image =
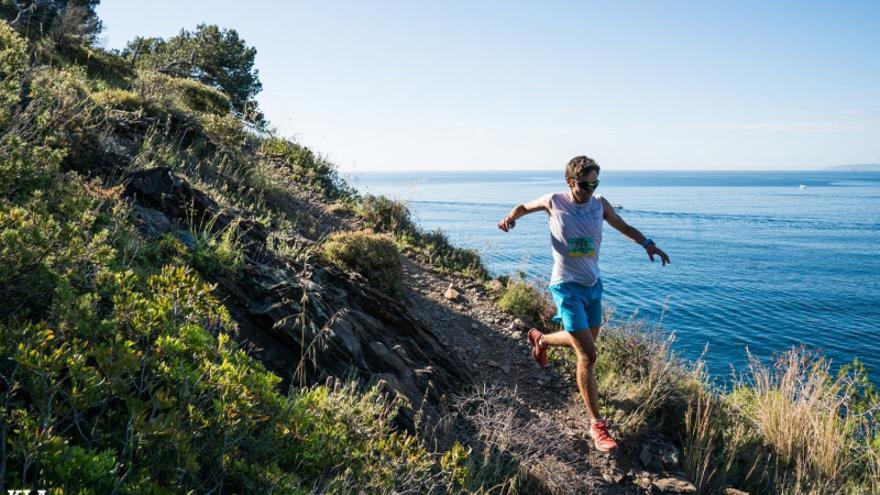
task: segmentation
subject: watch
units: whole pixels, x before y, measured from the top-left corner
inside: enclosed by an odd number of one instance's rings
[[[655,244],[653,240],[649,238],[646,238],[641,244],[643,248],[647,249],[648,246],[651,245]]]

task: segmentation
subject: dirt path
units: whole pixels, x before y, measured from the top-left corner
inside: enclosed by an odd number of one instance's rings
[[[588,417],[571,374],[561,373],[551,367],[541,369],[532,358],[526,338],[527,327],[520,321],[500,310],[482,283],[466,281],[432,273],[406,257],[402,257],[410,307],[414,315],[437,334],[472,378],[474,386],[493,389],[492,395],[504,396],[517,417],[500,426],[511,437],[500,439],[526,452],[531,462],[530,472],[554,493],[693,493],[687,483],[677,483],[675,474],[645,468],[639,458],[644,446],[622,440],[617,453],[607,454],[596,451],[588,434]],[[461,294],[451,301],[444,294],[450,284]]]

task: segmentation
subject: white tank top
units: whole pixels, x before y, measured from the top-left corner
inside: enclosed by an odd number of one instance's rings
[[[593,194],[588,202],[581,204],[573,202],[568,191],[548,194],[551,206],[548,222],[551,235],[553,265],[550,284],[565,282],[575,282],[592,286],[600,277],[598,262],[601,243],[604,209],[600,196]]]

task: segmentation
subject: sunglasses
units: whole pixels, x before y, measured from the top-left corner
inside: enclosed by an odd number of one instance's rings
[[[575,183],[582,189],[590,189],[594,190],[598,187],[600,182],[599,180],[594,180],[596,181],[580,181]]]

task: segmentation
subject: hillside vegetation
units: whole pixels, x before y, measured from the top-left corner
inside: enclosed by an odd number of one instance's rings
[[[233,30],[204,24],[168,39],[138,38],[118,52],[94,45],[101,24],[94,12],[97,0],[29,2],[0,1],[0,426],[0,489],[47,489],[52,493],[525,493],[549,491],[520,454],[504,442],[451,437],[425,426],[426,416],[439,423],[449,413],[443,405],[460,375],[441,344],[405,312],[399,252],[436,272],[482,284],[489,276],[477,253],[452,246],[443,233],[420,230],[404,204],[382,197],[362,196],[344,182],[331,162],[301,144],[275,134],[255,102],[261,86],[254,64],[255,51]],[[799,350],[783,355],[775,369],[757,363],[731,391],[713,390],[699,367],[676,359],[667,342],[636,324],[621,324],[602,334],[598,372],[602,389],[612,391],[603,405],[626,439],[640,439],[650,430],[662,430],[683,448],[682,468],[700,493],[717,493],[730,486],[758,493],[876,493],[880,484],[880,437],[874,419],[880,400],[858,362],[834,375],[822,358]],[[523,280],[513,280],[499,297],[502,308],[516,316],[544,319],[548,302]],[[553,351],[552,366],[569,370],[572,354]],[[351,329],[371,326],[376,331],[365,338]],[[391,362],[399,372],[369,373]],[[281,296],[268,301],[247,298],[262,293]],[[351,307],[329,308],[331,297]],[[169,189],[154,188],[163,179]]]
[[[141,230],[136,206],[122,194],[128,177],[137,170],[168,166],[243,221],[260,221],[272,235],[269,245],[280,254],[305,261],[318,253],[295,240],[321,237],[327,230],[311,216],[302,215],[290,191],[355,210],[368,203],[342,182],[331,164],[305,147],[270,133],[252,98],[261,88],[253,67],[254,52],[231,31],[207,25],[168,40],[138,39],[118,54],[90,45],[94,4],[56,2],[22,13],[4,2],[0,24],[0,356],[0,397],[3,419],[0,435],[0,489],[46,488],[55,493],[274,493],[427,491],[471,492],[473,462],[459,445],[447,453],[430,451],[416,434],[402,431],[393,423],[400,401],[367,383],[279,387],[282,380],[236,343],[237,323],[214,293],[211,277],[238,277],[245,266],[243,235],[236,222],[224,223],[192,211],[182,229],[153,238]],[[439,249],[415,238],[399,244],[430,256]],[[457,252],[445,243],[436,258]],[[483,272],[473,255],[467,269]],[[382,227],[375,221],[365,221],[365,228]],[[458,269],[437,263],[437,270]]]

